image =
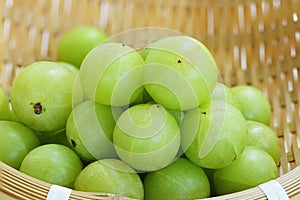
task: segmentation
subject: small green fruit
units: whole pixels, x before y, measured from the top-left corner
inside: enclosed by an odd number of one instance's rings
[[[269,125],[270,123],[272,112],[270,103],[267,98],[263,93],[263,92],[256,88],[252,86],[243,85],[239,85],[231,88],[232,91],[235,99],[239,102],[241,112],[243,113],[244,117],[248,120],[256,121]]]
[[[104,32],[99,29],[95,27],[89,26],[79,26],[70,29],[64,33],[58,43],[57,52],[57,60],[67,62],[72,64],[79,68],[80,67],[82,62],[85,57],[89,52],[90,51],[99,44],[104,42],[107,38],[107,36]]]
[[[113,133],[115,125],[115,122],[121,113],[120,109],[102,105],[91,101],[85,101],[74,108],[68,119],[66,127],[66,133],[67,139],[69,144],[76,153],[85,161],[90,162],[101,159],[108,158],[116,157],[116,155],[112,141],[113,139]]]
[[[280,160],[280,156],[281,150],[278,143],[278,139],[276,135],[272,129],[268,126],[262,123],[254,121],[248,121],[250,120],[247,121],[248,127],[248,145],[258,147],[267,152],[272,156],[276,164],[278,165]]]
[[[177,110],[189,110],[210,101],[211,91],[215,86],[217,79],[217,67],[213,57],[205,45],[193,38],[186,36],[169,36],[148,45],[142,52],[142,54],[145,58],[144,75],[143,77],[146,90],[154,100],[156,102],[168,109]]]
[[[74,182],[76,178],[80,172],[82,170],[83,166],[82,162],[75,152],[69,148],[63,145],[57,144],[47,144],[37,147],[28,153],[24,159],[20,167],[20,171],[31,176],[49,183],[67,187],[72,188]]]
[[[20,72],[14,81],[11,92],[11,101],[13,110],[20,121],[33,130],[39,132],[47,132],[52,133],[64,129],[66,124],[67,119],[72,110],[72,99],[74,83],[76,74],[63,65],[57,62],[45,61],[38,61],[27,66]]]
[[[25,156],[33,149],[40,145],[40,141],[33,131],[24,125],[18,122],[8,121],[0,121],[0,160],[10,166],[18,170]]]
[[[74,189],[77,190],[89,192],[100,192],[114,194],[139,199],[144,199],[144,194],[143,183],[138,175],[132,168],[125,164],[121,161],[116,159],[105,159],[103,160],[95,161],[84,168],[78,176],[74,184]]]
[[[199,109],[197,108],[186,113],[181,124],[182,142],[182,146],[186,156],[193,162],[203,167],[213,169],[222,168],[230,164],[234,160],[240,156],[246,145],[247,141],[247,124],[241,112],[235,107],[223,101],[213,101],[211,104]]]
[[[110,43],[112,42],[99,45],[90,52],[83,61],[79,74],[80,74],[80,80],[84,93],[89,99],[101,104],[109,106],[127,106],[135,101],[142,94],[144,89],[142,79],[142,67],[144,63],[144,60],[136,50],[126,45],[119,43]]]
[[[265,151],[253,146],[247,146],[241,156],[234,161],[228,166],[220,169],[215,170],[213,177],[216,191],[217,195],[227,194],[244,190],[257,186],[263,183],[277,178],[278,176],[277,167],[272,157]]]
[[[180,147],[180,131],[179,126],[176,120],[165,108],[158,104],[139,104],[129,108],[123,112],[117,121],[116,126],[114,130],[113,139],[116,151],[119,157],[126,163],[138,170],[145,171],[154,171],[169,165],[175,158]]]
[[[166,167],[159,170],[153,172],[149,172],[144,179],[145,199],[150,200],[188,200],[188,199],[192,200],[200,198],[205,198],[209,197],[210,193],[210,185],[207,177],[205,173],[202,168],[194,164],[187,159],[183,158],[179,158],[171,164]]]

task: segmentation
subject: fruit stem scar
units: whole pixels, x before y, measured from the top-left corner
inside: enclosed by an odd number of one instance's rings
[[[34,111],[34,113],[38,115],[42,113],[45,109],[43,111],[43,108],[40,102],[36,103],[30,103],[31,106],[32,104]]]
[[[236,160],[237,159],[237,155],[235,153],[233,160],[232,161]]]

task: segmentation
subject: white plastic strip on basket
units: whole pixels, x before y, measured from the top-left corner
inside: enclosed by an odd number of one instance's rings
[[[52,185],[50,188],[50,189],[47,196],[46,200],[69,200],[70,195],[72,190],[69,188],[64,187],[56,185]]]
[[[265,183],[259,185],[258,187],[265,193],[266,197],[270,200],[289,200],[289,198],[286,192],[279,182],[275,180],[272,180]]]

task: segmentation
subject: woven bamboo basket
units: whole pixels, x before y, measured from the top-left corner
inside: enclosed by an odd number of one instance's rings
[[[9,94],[12,83],[17,74],[27,65],[37,60],[56,60],[56,45],[62,33],[69,28],[77,25],[84,24],[98,26],[110,36],[130,29],[146,27],[159,27],[178,31],[198,39],[206,45],[215,57],[221,77],[225,84],[232,86],[239,84],[246,84],[255,86],[264,92],[271,102],[273,114],[270,126],[277,134],[282,152],[279,167],[278,165],[279,176],[277,180],[283,187],[290,199],[300,199],[300,64],[300,0],[210,0],[68,0],[0,0],[0,85]],[[51,185],[28,176],[0,162],[0,199],[46,199],[49,189]],[[209,199],[267,199],[266,195],[258,186],[247,190]],[[69,199],[77,200],[82,199],[127,199],[116,195],[82,192],[73,190]]]

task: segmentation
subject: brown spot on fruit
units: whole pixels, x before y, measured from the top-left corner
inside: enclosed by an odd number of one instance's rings
[[[40,102],[36,103],[32,103],[29,105],[32,105],[34,110],[34,113],[38,115],[42,113],[42,112],[46,110],[44,109],[43,108]]]
[[[76,146],[76,142],[73,140],[71,140],[72,147],[75,148]]]
[[[181,63],[182,62],[179,58],[177,62],[177,63]]]

